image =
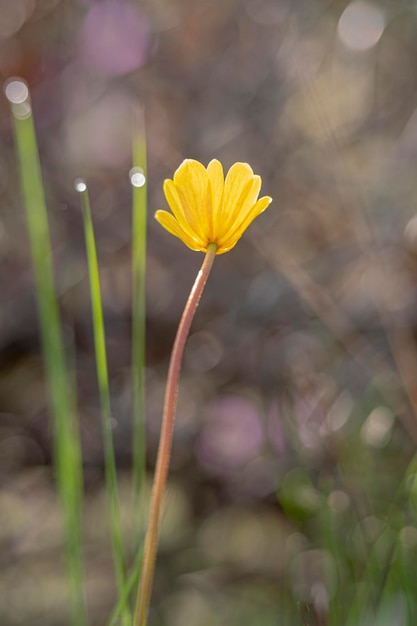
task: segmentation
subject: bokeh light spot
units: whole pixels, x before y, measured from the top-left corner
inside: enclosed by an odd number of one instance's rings
[[[80,193],[82,193],[86,191],[87,190],[87,186],[85,180],[81,178],[77,178],[74,182],[75,189]]]
[[[358,0],[349,4],[343,12],[338,24],[338,35],[343,44],[348,48],[355,51],[365,51],[375,46],[378,42],[383,33],[385,25],[385,20],[382,12],[380,8],[368,2]]]
[[[29,95],[29,91],[27,86],[25,82],[20,79],[13,78],[6,82],[4,90],[6,96],[9,101],[13,104],[22,104],[28,99]]]
[[[221,359],[223,354],[223,347],[216,337],[211,333],[202,331],[192,334],[188,341],[185,356],[186,364],[195,372],[205,373],[217,365]]]
[[[378,407],[373,410],[364,423],[361,430],[361,439],[367,444],[372,447],[380,448],[387,444],[390,438],[391,432],[395,419],[394,414],[386,407]]]
[[[130,170],[129,175],[129,176],[132,186],[139,188],[144,186],[146,182],[146,178],[142,168],[138,167],[135,167]]]
[[[343,491],[339,490],[335,490],[329,494],[328,499],[328,504],[330,509],[336,513],[340,513],[348,509],[350,503],[350,499],[347,493]]]
[[[31,116],[32,110],[29,98],[29,91],[25,82],[18,78],[8,79],[5,85],[4,90],[6,97],[11,104],[12,115],[17,119],[23,120]]]
[[[413,526],[406,526],[401,529],[399,534],[399,538],[401,543],[405,548],[410,549],[417,547],[417,529]]]

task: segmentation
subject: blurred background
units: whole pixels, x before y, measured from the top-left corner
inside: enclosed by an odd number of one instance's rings
[[[104,625],[116,599],[104,491],[101,431],[82,218],[73,180],[80,175],[88,180],[100,263],[124,530],[127,546],[135,532],[131,498],[131,189],[128,173],[131,166],[131,106],[145,111],[148,159],[146,407],[149,483],[154,465],[169,356],[180,315],[202,257],[168,234],[153,219],[154,210],[166,207],[161,185],[185,158],[220,159],[227,170],[235,161],[247,161],[263,179],[262,193],[275,199],[230,254],[218,257],[193,325],[183,367],[168,496],[150,618],[151,626],[409,625],[417,621],[417,514],[412,477],[405,481],[417,440],[417,211],[417,5],[414,1],[214,0],[1,0],[0,5],[0,71],[3,83],[12,76],[24,77],[30,87],[46,191],[54,252],[54,264],[66,345],[75,362],[84,461],[85,499],[84,524],[88,595],[92,626]],[[30,254],[14,149],[9,103],[0,95],[0,347],[0,621],[3,626],[65,626],[67,621],[61,521],[54,482],[50,424],[46,404]]]

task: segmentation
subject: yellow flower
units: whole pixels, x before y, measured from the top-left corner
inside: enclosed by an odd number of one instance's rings
[[[163,190],[172,214],[166,211],[156,211],[155,218],[169,232],[180,239],[191,249],[206,252],[210,243],[217,243],[216,254],[222,254],[232,249],[254,219],[268,207],[272,200],[269,196],[257,200],[261,186],[261,177],[255,174],[247,163],[235,163],[230,169],[225,180],[221,163],[217,160],[212,160],[206,168],[197,160],[185,159],[174,174],[173,180],[165,180]]]

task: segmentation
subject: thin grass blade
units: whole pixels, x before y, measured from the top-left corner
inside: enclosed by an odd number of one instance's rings
[[[102,425],[106,482],[110,515],[110,526],[116,581],[119,597],[125,597],[126,581],[126,570],[121,526],[116,464],[112,431],[112,420],[104,321],[98,263],[94,231],[87,187],[84,181],[78,180],[75,187],[80,193],[82,207],[90,286],[90,293],[92,308],[92,316],[95,348],[96,366],[102,418]],[[128,605],[124,603],[122,614],[122,624],[128,626],[131,622]]]
[[[132,185],[133,202],[132,213],[132,348],[133,424],[133,481],[135,493],[139,494],[142,490],[145,473],[145,452],[146,448],[145,429],[145,291],[146,255],[147,194],[146,138],[143,111],[135,110],[133,116],[133,166],[130,172],[130,178]]]
[[[83,569],[81,528],[82,488],[82,462],[77,418],[71,398],[53,273],[51,244],[46,206],[36,138],[28,90],[23,80],[14,79],[6,85],[5,91],[12,108],[16,147],[33,263],[40,328],[51,414],[53,423],[56,473],[61,506],[63,514],[69,584],[70,623],[74,626],[85,626],[88,622],[83,587],[84,578]]]
[[[123,595],[121,595],[111,615],[108,626],[116,626],[123,612],[129,601],[130,596],[133,590],[137,588],[142,565],[143,555],[143,545],[137,553],[135,560],[131,569]]]

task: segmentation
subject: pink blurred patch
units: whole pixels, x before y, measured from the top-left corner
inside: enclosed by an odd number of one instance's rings
[[[124,74],[134,70],[143,65],[146,61],[149,36],[149,29],[148,22],[134,6],[123,1],[105,0],[93,5],[85,18],[81,33],[81,53],[84,61],[104,75],[109,76],[115,76]]]
[[[259,415],[252,403],[242,398],[235,396],[228,396],[219,399],[212,403],[207,412],[207,423],[197,443],[196,453],[201,463],[216,473],[231,472],[240,468],[255,458],[260,452],[265,439]]]

